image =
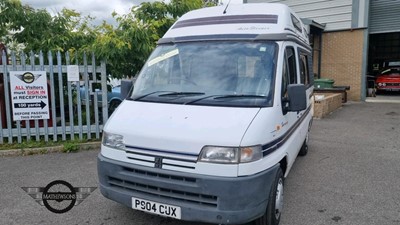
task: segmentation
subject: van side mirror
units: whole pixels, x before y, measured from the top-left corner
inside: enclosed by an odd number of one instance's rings
[[[123,79],[125,80],[121,80],[121,99],[125,99],[129,94],[133,86],[135,81],[131,80]]]
[[[289,107],[289,111],[295,111],[295,112],[304,110],[307,108],[307,104],[306,89],[305,85],[301,84],[292,84],[288,86]]]
[[[296,112],[304,110],[307,108],[306,89],[305,85],[301,84],[290,84],[288,87],[288,98],[286,99],[286,103],[284,106],[284,112]]]

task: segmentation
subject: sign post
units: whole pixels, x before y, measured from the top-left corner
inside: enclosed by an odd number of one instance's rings
[[[14,121],[21,120],[33,120],[37,119],[41,120],[45,119],[49,119],[48,93],[46,71],[10,71],[10,75],[11,93],[12,101],[13,119]]]

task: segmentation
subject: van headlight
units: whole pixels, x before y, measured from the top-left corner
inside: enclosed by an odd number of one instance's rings
[[[114,134],[106,132],[103,131],[103,133],[102,144],[108,147],[109,147],[122,150],[126,147],[125,146],[123,142],[123,137],[122,135]]]
[[[256,146],[242,147],[226,147],[210,146],[206,146],[202,149],[199,157],[199,161],[203,162],[218,163],[230,164],[243,163],[252,162],[258,160],[262,158],[261,145]]]

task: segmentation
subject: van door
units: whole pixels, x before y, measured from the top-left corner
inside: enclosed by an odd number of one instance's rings
[[[289,141],[286,141],[285,145],[286,151],[289,155],[288,166],[289,169],[297,156],[298,150],[299,150],[303,140],[297,135],[298,128],[296,123],[299,119],[304,111],[300,112],[289,112],[286,110],[288,105],[287,98],[288,100],[288,92],[287,94],[289,84],[298,84],[299,82],[298,64],[299,60],[294,46],[289,45],[285,47],[283,63],[282,74],[281,101],[283,118],[282,129],[286,136],[285,139]]]

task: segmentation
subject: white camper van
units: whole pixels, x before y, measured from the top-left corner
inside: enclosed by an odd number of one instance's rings
[[[243,4],[205,8],[190,12],[181,17],[158,42],[158,46],[151,55],[138,76],[132,91],[111,116],[104,128],[101,152],[98,156],[98,172],[101,192],[105,197],[137,210],[188,221],[198,221],[220,224],[238,224],[253,221],[257,224],[275,225],[279,223],[283,205],[284,179],[288,174],[297,156],[307,154],[308,135],[312,121],[311,100],[313,89],[313,80],[311,50],[305,28],[300,19],[287,6],[280,4]]]

